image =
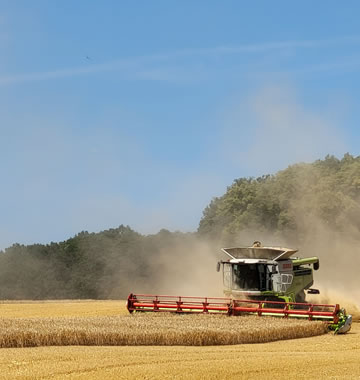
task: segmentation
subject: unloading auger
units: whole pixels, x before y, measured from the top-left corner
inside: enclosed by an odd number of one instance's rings
[[[311,294],[320,294],[319,290],[310,288],[313,284],[313,269],[319,269],[319,259],[315,257],[303,259],[291,256],[298,250],[276,247],[262,247],[260,242],[255,242],[252,247],[228,248],[222,249],[231,259],[219,262],[217,268],[219,272],[222,265],[225,298],[213,297],[197,297],[164,295],[130,294],[127,301],[128,312],[162,312],[185,313],[215,313],[233,316],[248,314],[263,316],[274,316],[286,318],[299,318],[312,320],[320,320],[328,324],[329,329],[338,334],[343,334],[350,330],[352,322],[352,315],[346,315],[346,311],[337,304],[318,304],[305,302],[306,293]]]

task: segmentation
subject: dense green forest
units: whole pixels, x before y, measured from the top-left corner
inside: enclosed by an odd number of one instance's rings
[[[132,290],[145,291],[156,290],[156,281],[164,270],[163,266],[165,261],[160,259],[160,255],[166,252],[170,255],[180,243],[184,250],[187,245],[191,245],[194,239],[193,234],[176,232],[172,233],[166,230],[161,230],[158,234],[145,236],[133,231],[130,227],[122,225],[116,228],[97,233],[82,232],[63,242],[44,245],[38,244],[26,246],[15,244],[0,254],[0,299],[30,299],[109,298],[124,298]]]
[[[154,235],[142,235],[123,225],[116,228],[97,233],[82,232],[63,242],[44,245],[38,244],[25,246],[16,244],[0,252],[0,299],[102,298],[124,298],[131,290],[144,292],[164,289],[169,278],[166,274],[173,276],[192,265],[192,261],[197,259],[196,247],[202,242],[208,242],[211,251],[217,251],[222,244],[242,243],[251,244],[245,237],[269,233],[274,240],[297,242],[316,226],[321,224],[331,231],[354,231],[358,234],[360,227],[360,158],[345,154],[341,160],[332,156],[310,163],[301,163],[293,165],[273,175],[265,175],[259,178],[237,178],[223,196],[213,199],[204,211],[197,231],[193,233],[170,232],[165,229]],[[191,252],[191,260],[186,257],[187,252]]]
[[[247,230],[256,231],[269,231],[279,237],[290,237],[293,242],[300,239],[317,225],[321,224],[329,230],[340,231],[354,229],[358,232],[360,228],[360,157],[354,157],[346,153],[341,160],[329,155],[323,160],[318,160],[310,164],[303,163],[295,164],[273,175],[265,175],[259,178],[242,178],[235,180],[222,197],[214,198],[206,208],[199,225],[198,232],[201,236],[207,236],[227,241],[232,239]]]

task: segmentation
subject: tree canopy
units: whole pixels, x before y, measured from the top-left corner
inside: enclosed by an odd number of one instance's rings
[[[236,179],[223,196],[213,199],[203,212],[203,216],[199,224],[198,233],[203,236],[229,239],[245,230],[270,231],[278,235],[288,235],[300,237],[316,224],[321,223],[334,230],[341,231],[350,227],[358,230],[360,226],[360,158],[345,154],[341,160],[329,155],[323,160],[318,160],[312,163],[301,163],[293,165],[273,175],[267,175],[257,178],[244,178]]]

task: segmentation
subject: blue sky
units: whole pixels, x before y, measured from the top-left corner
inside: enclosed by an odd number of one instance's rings
[[[0,153],[1,187],[0,249],[18,243],[50,242],[63,240],[83,230],[97,231],[126,224],[143,233],[153,233],[161,229],[191,231],[196,229],[204,208],[214,196],[222,195],[235,178],[273,173],[297,161],[312,161],[329,153],[341,157],[346,151],[359,156],[360,32],[358,21],[360,3],[349,0],[340,7],[336,1],[269,2],[221,1],[79,1],[1,0],[0,5],[0,126],[2,147]]]

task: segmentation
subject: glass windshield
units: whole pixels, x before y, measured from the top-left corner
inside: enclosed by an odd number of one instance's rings
[[[233,264],[233,274],[232,283],[233,289],[242,290],[256,290],[258,291],[266,289],[265,270],[264,265],[260,264]]]

